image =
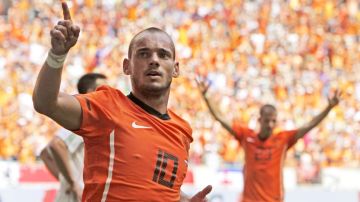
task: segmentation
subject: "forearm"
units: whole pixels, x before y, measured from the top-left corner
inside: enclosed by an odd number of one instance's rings
[[[40,157],[51,174],[57,179],[58,179],[59,173],[59,171],[55,162],[53,158],[52,157],[50,148],[48,146],[41,152]]]
[[[227,130],[230,134],[235,135],[235,133],[232,128],[230,123],[226,119],[222,118],[224,116],[220,115],[220,114],[218,110],[212,102],[211,100],[206,97],[206,95],[205,94],[204,99],[206,104],[209,109],[209,110],[211,114],[215,119],[216,120]]]
[[[57,146],[52,146],[50,147],[55,161],[58,168],[60,172],[64,177],[69,184],[72,185],[74,184],[74,179],[71,173],[70,160],[68,155],[68,151],[65,145],[55,145]]]
[[[307,127],[311,129],[312,128],[316,126],[327,116],[331,109],[332,108],[328,105],[321,113],[316,116],[308,123]]]
[[[212,101],[209,100],[205,94],[204,97],[203,95],[206,104],[211,114],[215,119],[219,121],[220,117],[220,115],[218,111],[212,102]]]
[[[33,95],[33,101],[35,109],[39,112],[47,115],[52,112],[49,110],[55,109],[55,107],[57,103],[57,98],[59,94],[61,79],[62,68],[53,68],[48,65],[47,62],[45,62],[38,76],[34,90]]]
[[[321,113],[316,116],[308,123],[302,127],[298,129],[296,136],[297,139],[301,138],[308,132],[319,124],[328,114],[332,108],[328,105]]]

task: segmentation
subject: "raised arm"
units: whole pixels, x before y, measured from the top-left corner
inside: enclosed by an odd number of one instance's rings
[[[299,128],[297,133],[295,137],[297,139],[304,137],[304,135],[319,124],[328,114],[339,102],[340,101],[341,93],[340,91],[336,90],[332,98],[329,98],[328,96],[328,104],[326,108],[319,114],[313,118],[310,122]]]
[[[57,25],[50,31],[51,39],[51,49],[45,62],[41,69],[37,79],[33,94],[33,102],[35,110],[51,118],[65,128],[71,130],[75,130],[80,128],[81,120],[81,107],[79,102],[73,96],[62,93],[59,93],[63,65],[70,48],[74,46],[78,40],[80,29],[77,25],[73,25],[68,7],[66,3],[62,1],[62,7],[64,16],[64,20],[59,21]]]
[[[211,114],[214,118],[216,120],[220,122],[220,123],[231,135],[236,136],[236,134],[234,130],[232,129],[231,125],[231,121],[229,120],[224,116],[220,114],[219,110],[215,106],[211,100],[207,95],[208,88],[210,87],[210,84],[205,82],[203,79],[197,78],[196,81],[197,83],[202,96]]]

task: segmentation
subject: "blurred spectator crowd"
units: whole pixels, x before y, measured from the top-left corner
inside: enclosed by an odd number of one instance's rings
[[[61,89],[66,92],[76,94],[76,80],[83,74],[91,71],[104,73],[109,79],[111,85],[120,89],[125,93],[130,92],[129,80],[122,72],[122,59],[126,57],[128,44],[133,35],[142,29],[152,26],[160,27],[170,33],[176,43],[177,57],[180,63],[181,77],[174,80],[170,101],[171,107],[189,121],[193,129],[194,140],[190,154],[192,163],[217,167],[226,165],[241,166],[243,159],[243,152],[238,144],[210,115],[196,86],[195,77],[199,76],[207,79],[212,84],[209,92],[223,114],[252,128],[257,128],[258,109],[262,104],[269,103],[274,104],[278,109],[278,129],[293,129],[309,121],[326,106],[328,96],[337,88],[344,92],[342,103],[330,113],[320,126],[313,130],[288,153],[286,164],[290,166],[298,166],[303,163],[324,166],[360,167],[360,23],[360,3],[356,0],[173,0],[166,1],[156,0],[145,1],[135,0],[69,0],[73,21],[81,27],[81,34],[78,43],[69,53],[63,75]],[[62,16],[61,6],[58,0],[1,0],[0,8],[0,160],[15,159],[25,163],[35,162],[40,151],[60,127],[34,111],[31,97],[37,74],[45,59],[50,46],[50,30]]]

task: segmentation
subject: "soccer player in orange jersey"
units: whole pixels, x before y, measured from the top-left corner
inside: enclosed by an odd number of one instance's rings
[[[309,131],[316,126],[325,118],[332,108],[338,105],[341,93],[337,90],[332,97],[328,99],[328,104],[324,110],[305,125],[297,129],[288,131],[283,131],[274,133],[273,130],[275,128],[277,117],[277,110],[273,105],[265,104],[260,109],[260,116],[258,120],[261,128],[257,131],[242,126],[236,122],[231,123],[231,121],[226,119],[226,116],[220,115],[218,111],[212,103],[207,94],[209,86],[204,80],[197,80],[199,88],[208,107],[213,117],[232,135],[239,141],[245,152],[245,163],[243,171],[244,179],[243,202],[281,202],[284,200],[282,174],[283,164],[286,153],[286,151],[296,143],[298,139],[303,137]]]
[[[128,57],[123,62],[123,72],[131,77],[132,91],[127,97],[119,90],[106,86],[101,86],[94,92],[87,94],[81,94],[74,96],[59,92],[62,71],[65,59],[69,51],[77,42],[80,31],[79,27],[73,24],[67,4],[62,2],[64,20],[59,21],[51,31],[51,49],[45,62],[38,76],[33,95],[34,106],[37,111],[51,118],[65,128],[83,137],[85,145],[84,158],[84,189],[81,201],[167,201],[206,201],[206,195],[212,190],[209,185],[190,199],[182,195],[180,189],[186,174],[187,166],[189,145],[192,140],[192,131],[189,124],[167,107],[172,79],[179,76],[179,65],[175,58],[175,49],[173,41],[167,33],[157,28],[149,28],[142,31],[133,38],[130,44]]]

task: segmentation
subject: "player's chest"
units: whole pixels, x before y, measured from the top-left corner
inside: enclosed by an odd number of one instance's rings
[[[256,138],[252,137],[247,137],[245,140],[244,144],[245,152],[246,157],[251,159],[252,160],[259,161],[261,162],[266,161],[273,160],[278,157],[281,157],[283,152],[285,152],[285,146],[283,141],[279,138],[273,138],[266,141],[261,141]]]
[[[146,116],[139,114],[131,113],[127,114],[125,113],[123,117],[115,123],[115,135],[119,149],[125,148],[129,151],[138,152],[140,151],[145,152],[150,149],[163,149],[165,150],[170,149],[181,153],[185,152],[187,154],[189,147],[190,142],[188,136],[183,128],[178,124],[170,120],[168,121],[161,120],[153,117]]]

